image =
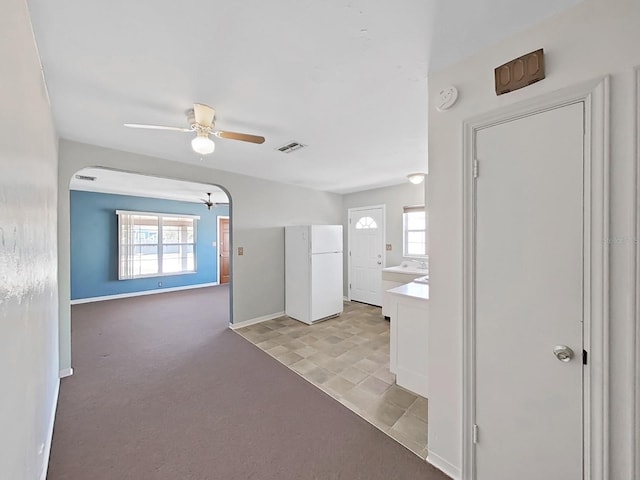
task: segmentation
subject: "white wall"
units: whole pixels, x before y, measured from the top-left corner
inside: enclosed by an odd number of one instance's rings
[[[344,227],[344,244],[346,249],[348,230],[348,209],[361,207],[385,205],[385,242],[392,245],[392,251],[385,251],[385,266],[392,266],[399,265],[403,259],[403,206],[424,205],[424,185],[414,185],[408,182],[402,184],[343,195],[343,214],[342,223]],[[345,297],[348,292],[348,258],[345,254],[344,261],[344,283]]]
[[[632,0],[587,0],[581,4],[544,23],[512,37],[460,63],[433,74],[429,78],[430,98],[435,100],[437,91],[451,84],[460,89],[460,101],[450,112],[438,113],[431,102],[429,114],[429,187],[427,194],[430,216],[430,270],[432,295],[429,304],[431,334],[436,340],[430,361],[441,368],[430,378],[429,421],[429,451],[456,467],[461,465],[462,323],[462,124],[464,120],[511,104],[605,75],[611,75],[611,237],[622,240],[612,243],[610,250],[611,271],[610,275],[611,401],[610,478],[618,480],[633,479],[632,465],[634,450],[633,386],[638,380],[634,375],[634,323],[635,171],[635,102],[634,67],[640,63],[640,6]],[[547,79],[527,88],[498,97],[494,93],[493,68],[541,46],[545,49]]]
[[[0,479],[37,479],[42,477],[48,456],[50,436],[58,389],[58,356],[56,262],[57,141],[45,92],[25,0],[5,0],[0,5],[0,301],[0,363],[4,372],[0,397]]]
[[[284,311],[284,226],[304,223],[340,224],[342,219],[342,199],[340,195],[300,188],[208,168],[193,164],[174,162],[65,140],[61,140],[59,148],[59,248],[60,308],[60,369],[71,367],[70,333],[69,192],[69,181],[76,172],[83,168],[97,166],[137,173],[221,186],[227,190],[231,198],[232,241],[234,249],[232,260],[233,275],[232,296],[233,322],[236,323]],[[244,256],[237,256],[237,250],[241,245],[244,249]]]

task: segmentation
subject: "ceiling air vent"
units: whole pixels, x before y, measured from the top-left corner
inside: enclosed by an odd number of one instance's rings
[[[278,151],[285,153],[290,153],[296,150],[298,150],[306,146],[298,142],[292,141],[282,146],[277,148]]]
[[[95,176],[91,176],[78,174],[74,176],[76,179],[86,181],[95,181],[96,179],[96,177]]]

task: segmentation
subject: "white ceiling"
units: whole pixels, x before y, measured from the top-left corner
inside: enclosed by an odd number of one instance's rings
[[[211,185],[197,183],[136,174],[125,172],[99,168],[87,168],[77,172],[70,182],[70,189],[113,194],[129,195],[201,203],[208,198],[206,193],[211,193],[211,200],[215,203],[228,203],[229,199],[225,192],[219,188]],[[79,176],[95,177],[93,181],[79,178]]]
[[[451,64],[512,33],[579,2],[575,0],[351,0],[246,0],[240,3],[217,0],[64,0],[28,0],[59,136],[67,139],[184,162],[209,165],[214,168],[327,191],[345,193],[404,182],[408,173],[427,169],[427,71]],[[262,145],[219,139],[214,154],[201,158],[189,148],[190,133],[126,129],[122,124],[126,122],[184,126],[187,120],[183,113],[195,102],[208,104],[217,109],[217,128],[262,135],[268,140]],[[287,155],[274,149],[293,140],[306,144],[305,148]]]

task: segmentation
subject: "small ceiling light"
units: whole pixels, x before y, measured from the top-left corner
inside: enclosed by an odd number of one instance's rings
[[[202,155],[205,155],[213,153],[215,149],[215,144],[209,137],[207,133],[199,133],[191,142],[192,147],[195,152]]]
[[[424,181],[425,175],[424,173],[412,173],[406,176],[408,177],[408,178],[411,183],[416,185],[421,183]]]

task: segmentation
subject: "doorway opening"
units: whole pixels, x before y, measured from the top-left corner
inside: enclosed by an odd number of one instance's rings
[[[70,294],[73,320],[73,306],[111,300],[122,300],[139,297],[139,301],[158,302],[160,298],[154,294],[170,294],[176,298],[187,295],[189,291],[211,292],[217,301],[206,300],[208,309],[215,305],[214,317],[226,328],[232,320],[232,260],[228,254],[232,243],[231,224],[232,220],[231,199],[227,191],[218,186],[151,176],[97,167],[81,169],[70,180]],[[221,218],[225,220],[224,240],[223,244],[227,254],[224,260],[224,282],[220,281],[221,257],[218,226]],[[192,298],[206,298],[199,294]]]
[[[219,216],[217,224],[218,259],[217,267],[218,271],[218,283],[222,285],[230,282],[230,221],[228,216]]]

